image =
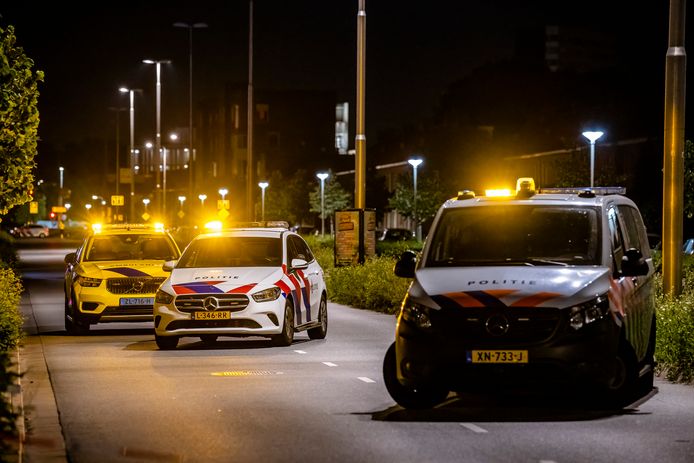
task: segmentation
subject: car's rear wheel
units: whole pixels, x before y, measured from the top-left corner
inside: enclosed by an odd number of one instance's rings
[[[176,348],[178,344],[179,338],[176,336],[160,336],[155,333],[155,341],[157,345],[160,350],[171,350]]]
[[[383,366],[383,375],[386,388],[391,396],[400,406],[410,409],[422,409],[431,408],[441,403],[447,398],[449,391],[442,387],[437,385],[429,385],[418,387],[412,387],[403,385],[397,378],[395,342],[388,349],[385,356]]]
[[[216,335],[206,334],[208,335],[201,335],[200,338],[203,343],[204,344],[208,346],[214,345],[216,343],[218,336]]]
[[[292,345],[294,333],[294,307],[291,299],[287,299],[285,306],[285,313],[283,323],[283,328],[280,334],[272,336],[271,341],[274,346],[287,346]]]
[[[327,334],[328,323],[327,302],[324,295],[320,303],[319,308],[319,312],[318,316],[320,324],[320,326],[307,330],[308,335],[310,339],[324,339]]]
[[[64,314],[64,324],[66,331],[69,335],[83,335],[89,332],[90,324],[77,320],[75,305],[75,295],[73,290],[70,299],[65,295]]]

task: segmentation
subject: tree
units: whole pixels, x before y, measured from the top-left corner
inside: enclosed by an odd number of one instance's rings
[[[265,199],[265,212],[266,220],[282,220],[287,221],[290,225],[294,224],[301,223],[303,218],[308,215],[308,201],[307,201],[310,185],[309,176],[307,170],[299,169],[291,174],[290,178],[285,178],[281,171],[273,171],[268,180],[269,186],[267,187]],[[260,210],[260,203],[258,203],[258,210]]]
[[[351,196],[334,177],[332,171],[329,171],[329,176],[324,182],[324,209],[325,217],[330,219],[330,230],[333,230],[332,219],[335,211],[346,208],[351,202]],[[310,211],[318,213],[321,219],[321,206],[320,183],[309,194]]]
[[[16,46],[16,39],[13,26],[8,26],[7,30],[0,27],[0,215],[5,215],[11,207],[30,201],[37,148],[39,116],[37,105],[39,93],[37,84],[43,81],[43,71],[33,70],[34,62],[25,55],[23,48]]]
[[[420,224],[432,220],[439,208],[447,198],[445,190],[439,178],[438,172],[434,172],[423,177],[418,176],[416,210],[417,219]],[[393,194],[389,200],[389,207],[398,211],[398,213],[405,217],[414,219],[414,186],[412,173],[408,172],[407,174],[400,176]]]

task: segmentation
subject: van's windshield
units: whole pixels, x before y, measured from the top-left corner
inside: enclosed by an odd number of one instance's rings
[[[592,207],[535,205],[496,205],[448,209],[444,212],[434,231],[425,263],[426,267],[481,265],[595,265],[600,263],[600,227],[598,211]]]

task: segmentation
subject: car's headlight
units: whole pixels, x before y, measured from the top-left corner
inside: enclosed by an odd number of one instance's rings
[[[427,330],[432,327],[430,316],[430,309],[423,305],[412,301],[408,295],[403,302],[401,310],[401,315],[404,320],[414,325],[420,329]]]
[[[165,304],[169,304],[174,300],[174,296],[160,289],[155,293],[155,301],[156,303]]]
[[[88,277],[79,275],[77,278],[77,283],[83,287],[97,287],[101,285],[102,279]]]
[[[603,295],[585,303],[571,307],[569,323],[574,330],[578,330],[592,323],[605,317],[609,311],[609,301],[607,296]]]
[[[276,300],[280,296],[281,292],[279,287],[273,286],[273,287],[257,292],[251,295],[256,302],[266,302]]]

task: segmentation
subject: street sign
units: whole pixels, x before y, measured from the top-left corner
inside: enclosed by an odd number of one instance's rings
[[[218,211],[218,215],[221,219],[225,219],[230,215],[228,211],[226,209],[222,209]]]
[[[183,211],[179,210],[177,214],[177,216],[182,220],[185,215],[185,213]]]
[[[226,210],[230,209],[230,200],[225,200],[217,200],[217,208],[220,210]]]
[[[114,206],[123,206],[124,204],[124,196],[122,195],[112,195],[111,198],[111,205]]]
[[[66,207],[62,206],[52,206],[52,212],[57,213],[66,213],[67,211]]]
[[[38,202],[36,201],[31,201],[29,207],[29,213],[32,214],[38,214]]]
[[[144,221],[148,221],[150,218],[151,217],[149,213],[146,212],[141,215],[143,216],[141,216]]]

